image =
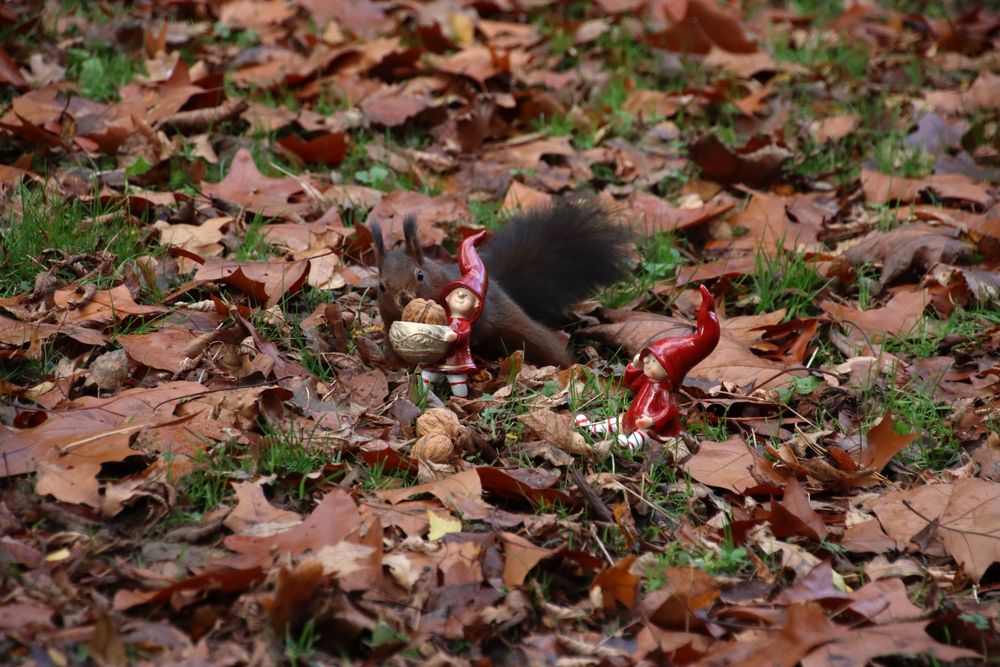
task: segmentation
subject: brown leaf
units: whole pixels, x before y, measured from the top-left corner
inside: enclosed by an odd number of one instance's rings
[[[858,329],[875,343],[883,340],[887,335],[899,337],[914,332],[922,322],[924,309],[928,302],[926,290],[904,291],[897,291],[885,306],[861,311],[846,305],[825,300],[820,303],[820,308],[837,320],[852,325],[850,330],[855,332],[852,337],[863,337],[854,330]]]
[[[720,322],[721,328],[731,334],[741,343],[748,346],[760,341],[764,327],[778,325],[784,318],[787,310],[783,308],[777,311],[758,315],[750,315],[724,318]]]
[[[676,282],[678,286],[684,286],[696,281],[708,281],[723,277],[736,278],[753,273],[756,269],[755,257],[751,255],[744,255],[739,257],[689,266],[680,267],[677,272]]]
[[[343,132],[322,134],[307,140],[302,140],[292,133],[280,139],[278,143],[308,163],[322,164],[329,167],[336,167],[342,162],[347,150],[346,136]]]
[[[445,232],[435,225],[445,223],[456,222],[469,216],[469,211],[462,197],[456,194],[447,194],[434,197],[417,192],[398,190],[387,194],[371,210],[366,221],[366,225],[377,223],[381,226],[386,246],[390,247],[395,243],[403,240],[403,220],[408,215],[414,215],[417,220],[418,239],[424,247],[438,245],[445,240]]]
[[[903,623],[893,623],[871,627],[854,629],[836,636],[830,637],[833,641],[812,651],[802,659],[801,667],[866,667],[873,658],[895,654],[930,655],[944,662],[950,662],[964,658],[979,659],[979,655],[975,651],[941,644],[926,634],[927,620]]]
[[[233,482],[232,485],[236,493],[237,505],[225,518],[223,525],[238,534],[246,534],[265,535],[279,532],[302,522],[301,516],[295,512],[279,509],[270,504],[264,494],[261,482]]]
[[[938,262],[954,264],[969,258],[976,251],[973,246],[961,240],[957,231],[926,225],[905,225],[886,232],[872,232],[843,254],[844,258],[857,266],[869,261],[881,262],[883,266],[880,281],[883,286],[890,284],[913,270],[925,271]]]
[[[518,210],[527,211],[534,208],[539,208],[549,205],[552,201],[552,195],[540,191],[523,184],[516,180],[512,180],[502,203],[501,210],[505,212],[513,212]]]
[[[287,554],[295,557],[307,551],[318,552],[323,546],[335,544],[360,526],[360,515],[353,499],[347,492],[339,489],[326,494],[310,515],[300,524],[289,529],[271,535],[259,537],[251,535],[233,535],[224,539],[223,544],[243,557],[235,560],[244,568],[269,563],[278,555]]]
[[[0,84],[4,84],[12,86],[20,90],[29,89],[29,85],[21,73],[20,69],[6,51],[0,46]]]
[[[629,198],[629,223],[632,229],[643,232],[647,237],[657,233],[696,227],[717,217],[733,208],[733,203],[711,204],[695,208],[679,208],[669,205],[665,200],[646,192],[635,192]]]
[[[724,488],[740,494],[759,485],[758,478],[770,479],[777,485],[783,484],[783,478],[773,470],[771,464],[749,447],[742,438],[737,436],[722,442],[703,441],[698,451],[683,466],[686,472],[698,481],[709,486]]]
[[[195,274],[194,280],[200,282],[221,281],[238,289],[264,307],[269,308],[277,304],[285,295],[297,293],[303,287],[312,265],[309,260],[290,262],[241,262],[216,258],[207,258]]]
[[[359,539],[353,535],[347,539],[336,544],[323,547],[319,552],[317,558],[323,565],[324,573],[336,576],[342,590],[349,592],[379,590],[383,581],[383,534],[381,521],[377,519],[362,526],[363,537]]]
[[[468,77],[482,84],[493,77],[524,66],[530,60],[530,56],[524,51],[511,51],[495,50],[485,45],[470,45],[449,56],[431,56],[430,61],[439,72],[460,76]]]
[[[631,610],[635,603],[638,588],[641,577],[631,573],[630,569],[637,556],[627,556],[604,569],[596,575],[591,585],[591,590],[599,589],[604,610],[608,612],[615,612],[620,604],[627,610]]]
[[[123,611],[141,605],[165,601],[170,601],[176,610],[197,602],[206,595],[216,591],[227,593],[241,591],[265,579],[265,573],[259,566],[248,569],[236,569],[215,571],[182,580],[155,591],[138,591],[126,589],[117,590],[114,597],[113,611]],[[177,595],[188,592],[194,593],[185,595]]]
[[[335,22],[345,28],[362,35],[369,36],[375,31],[385,26],[388,19],[382,6],[370,0],[295,0],[297,4],[307,9],[314,18],[318,25],[324,26],[331,22]]]
[[[667,27],[662,33],[649,36],[655,45],[673,51],[706,54],[714,47],[730,52],[743,54],[756,52],[759,48],[747,35],[737,12],[728,7],[718,5],[710,0],[691,0],[683,3],[653,3],[655,21]]]
[[[850,595],[852,602],[848,608],[855,613],[866,618],[877,624],[892,623],[912,620],[923,616],[925,612],[911,602],[907,594],[905,585],[900,578],[886,578],[870,582]]]
[[[746,230],[746,233],[726,241],[719,241],[720,244],[730,248],[740,248],[755,254],[759,249],[767,254],[771,254],[782,248],[793,251],[814,246],[821,226],[814,222],[793,222],[788,216],[785,198],[763,193],[754,193],[746,207],[734,214],[728,221],[731,226]]]
[[[784,537],[799,535],[818,541],[822,540],[828,532],[822,520],[811,506],[805,492],[795,477],[791,477],[786,484],[782,501],[773,501],[769,520],[776,537]]]
[[[217,184],[208,184],[203,187],[205,193],[245,207],[254,212],[270,216],[293,215],[307,211],[313,206],[308,203],[292,203],[292,197],[305,192],[301,182],[292,177],[270,178],[260,173],[249,150],[242,148],[234,155],[230,169],[225,178]]]
[[[101,612],[97,616],[93,635],[88,646],[88,654],[99,667],[125,667],[128,663],[125,644],[119,631],[111,617],[106,612]]]
[[[52,298],[57,306],[66,309],[61,316],[61,322],[82,324],[87,323],[96,323],[103,324],[119,320],[129,315],[152,315],[167,312],[166,308],[136,304],[126,285],[120,285],[109,290],[97,290],[83,306],[76,305],[81,298],[81,291],[72,288],[54,291]]]
[[[806,575],[797,577],[793,584],[779,593],[774,599],[776,603],[786,605],[813,602],[833,602],[837,606],[845,600],[853,598],[834,586],[834,571],[829,561],[823,561],[810,570]]]
[[[73,325],[57,325],[38,322],[21,322],[0,315],[0,343],[20,347],[43,341],[55,335],[65,335],[87,345],[100,346],[106,345],[107,341],[101,333],[94,329]]]
[[[517,419],[533,430],[544,440],[571,454],[589,455],[594,453],[593,449],[577,429],[572,415],[568,413],[558,413],[548,410],[542,409],[518,416]]]
[[[483,489],[478,472],[474,469],[465,471],[437,481],[412,487],[380,491],[375,494],[393,504],[396,504],[415,495],[427,493],[436,497],[442,504],[453,512],[470,520],[479,520],[487,515],[488,507],[482,500]]]
[[[1000,482],[1000,434],[995,432],[990,434],[984,444],[973,452],[972,458],[979,466],[978,477],[994,482]]]
[[[1000,484],[974,478],[964,478],[956,481],[946,507],[940,517],[940,536],[946,548],[973,581],[980,582],[992,564],[1000,561]]]
[[[206,220],[199,225],[179,224],[168,224],[163,221],[157,221],[153,226],[160,231],[160,243],[164,246],[175,246],[191,252],[201,257],[219,256],[225,249],[221,242],[224,235],[224,229],[233,223],[233,218],[226,216],[220,216]]]
[[[283,567],[279,570],[273,595],[264,596],[261,601],[261,605],[269,617],[271,628],[276,636],[284,636],[291,631],[291,623],[302,616],[305,604],[313,598],[324,571],[322,563],[314,559],[307,559],[297,564],[293,570]]]
[[[829,116],[817,121],[810,126],[810,130],[814,140],[820,144],[837,141],[851,134],[855,129],[860,119],[856,114],[846,114],[842,115]]]
[[[188,329],[174,328],[168,328],[146,334],[134,334],[117,337],[117,341],[121,344],[128,356],[138,363],[149,367],[176,373],[181,369],[186,359],[189,347],[198,337],[197,333]]]
[[[739,666],[767,665],[771,667],[793,667],[816,647],[841,638],[848,633],[847,629],[830,621],[816,603],[801,604],[788,607],[787,621],[779,633],[768,633],[761,639],[732,640],[710,651],[702,660],[703,664]]]
[[[520,501],[527,501],[531,503],[559,503],[573,507],[579,504],[575,497],[561,489],[537,485],[524,472],[532,472],[521,469],[502,470],[492,467],[480,467],[476,469],[483,488],[504,497]]]
[[[14,603],[0,605],[0,629],[14,637],[19,637],[26,642],[35,632],[50,630],[55,627],[51,619],[56,611],[51,608],[29,603]]]
[[[880,422],[868,432],[864,446],[854,458],[859,464],[876,472],[880,472],[896,454],[917,439],[920,434],[914,433],[903,435],[897,433],[895,429],[896,425],[888,409]]]
[[[845,530],[839,544],[852,553],[868,553],[883,554],[891,550],[896,551],[903,551],[903,545],[886,535],[876,519],[871,519],[852,525]]]
[[[396,127],[403,124],[423,112],[438,106],[438,102],[429,95],[410,92],[403,86],[386,86],[363,99],[360,104],[361,111],[366,121],[373,125],[385,127]]]
[[[935,483],[916,487],[907,491],[895,491],[884,494],[871,503],[871,507],[886,533],[892,538],[905,545],[916,535],[927,527],[929,521],[937,520],[948,505],[953,489],[952,483]],[[944,555],[940,545],[932,552]]]
[[[375,409],[383,404],[389,392],[388,382],[384,372],[377,368],[367,372],[353,375],[342,379],[343,385],[349,391],[351,403],[363,406],[369,410]]]
[[[704,66],[720,67],[743,79],[748,79],[762,72],[789,71],[799,70],[798,66],[785,62],[778,65],[767,51],[759,51],[755,53],[734,53],[714,46],[702,61]]]
[[[688,146],[690,159],[700,167],[705,178],[725,184],[741,183],[754,187],[765,187],[775,181],[779,176],[783,165],[792,156],[792,152],[783,146],[773,142],[751,142],[739,149],[732,150],[714,135],[704,135]]]
[[[509,588],[515,588],[521,586],[530,570],[541,561],[556,554],[558,550],[539,547],[527,540],[515,534],[503,531],[500,535],[504,545],[504,559],[503,582]]]
[[[636,90],[630,94],[624,105],[624,109],[638,118],[648,120],[654,118],[669,118],[673,116],[684,107],[682,96],[661,91],[649,90]]]
[[[894,201],[905,203],[919,201],[923,192],[930,190],[940,199],[954,199],[973,202],[983,206],[989,205],[993,200],[989,186],[959,174],[934,175],[918,179],[906,178],[863,169],[861,175],[861,179],[866,201],[881,204],[887,204]]]
[[[681,629],[699,628],[704,626],[705,611],[713,605],[720,593],[720,584],[712,577],[699,567],[667,567],[664,575],[666,584],[644,598],[642,602],[643,611],[653,623],[663,627]]]

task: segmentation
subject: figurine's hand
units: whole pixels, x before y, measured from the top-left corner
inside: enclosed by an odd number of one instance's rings
[[[636,353],[632,361],[632,366],[638,368],[640,363],[640,353]]]
[[[646,429],[653,425],[653,420],[648,417],[644,416],[636,419],[636,426],[642,429]]]
[[[449,343],[457,340],[458,336],[454,331],[449,331],[444,334],[444,340]]]

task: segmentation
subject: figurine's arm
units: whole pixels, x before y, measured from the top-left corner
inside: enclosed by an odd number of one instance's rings
[[[626,368],[624,379],[625,385],[634,392],[638,391],[648,380],[642,370],[636,368],[633,363],[629,363]]]
[[[679,416],[679,409],[676,403],[672,398],[668,398],[661,409],[647,415],[652,421],[651,426],[647,429],[657,432],[661,431],[669,424]]]
[[[452,319],[449,324],[451,330],[450,334],[446,334],[445,338],[451,342],[460,345],[468,346],[471,338],[471,323],[467,320]]]

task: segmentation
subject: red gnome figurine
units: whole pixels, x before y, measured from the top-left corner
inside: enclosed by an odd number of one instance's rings
[[[451,331],[444,337],[450,344],[445,357],[438,362],[421,366],[421,376],[426,388],[445,375],[453,395],[465,398],[468,394],[467,374],[476,369],[470,353],[470,339],[473,322],[479,317],[485,301],[488,285],[488,277],[484,266],[474,246],[486,236],[486,230],[464,238],[460,245],[458,260],[461,276],[444,287],[440,294],[439,300],[443,301]]]
[[[577,425],[596,435],[607,432],[616,433],[620,444],[634,451],[646,444],[648,437],[663,443],[665,438],[679,436],[681,431],[678,407],[672,395],[681,385],[686,374],[698,363],[709,355],[719,342],[720,328],[713,298],[706,287],[701,286],[702,304],[698,314],[697,329],[694,335],[661,339],[642,349],[626,368],[625,383],[636,395],[626,414],[595,423],[582,414],[576,416]]]

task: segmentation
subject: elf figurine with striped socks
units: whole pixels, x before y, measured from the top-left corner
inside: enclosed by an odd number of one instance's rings
[[[697,329],[693,335],[660,339],[642,349],[627,367],[624,380],[635,396],[628,411],[623,415],[594,423],[582,414],[576,416],[577,425],[593,434],[614,433],[621,445],[635,451],[652,439],[660,442],[680,435],[681,428],[679,408],[672,394],[679,389],[687,373],[714,350],[720,339],[720,328],[713,297],[705,286],[701,286],[702,301],[697,320]]]
[[[447,284],[441,292],[440,297],[448,316],[448,325],[451,330],[444,338],[450,343],[445,358],[438,362],[421,366],[422,381],[427,389],[443,376],[447,379],[452,395],[464,398],[468,396],[467,374],[476,370],[470,351],[472,325],[482,312],[488,288],[488,276],[484,265],[475,248],[486,235],[486,231],[481,231],[464,239],[460,244],[458,262],[461,273],[460,277]]]

